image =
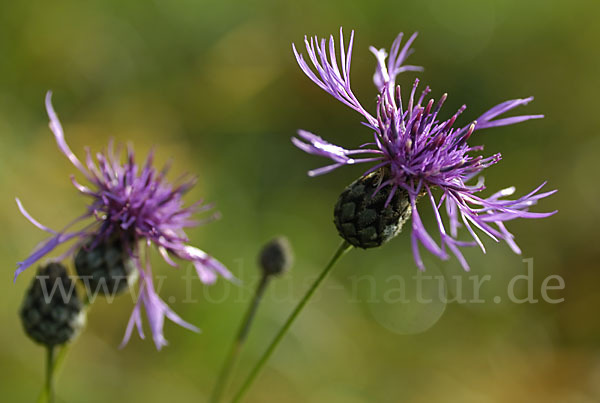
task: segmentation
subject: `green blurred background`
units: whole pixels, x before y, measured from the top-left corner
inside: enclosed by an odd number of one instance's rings
[[[463,103],[468,105],[462,124],[505,99],[535,95],[536,100],[518,113],[545,113],[544,120],[479,132],[471,141],[485,143],[487,154],[502,152],[504,160],[485,174],[490,191],[514,184],[521,195],[545,180],[560,192],[536,206],[537,211],[561,210],[548,220],[510,222],[524,255],[514,255],[506,245],[489,242],[487,256],[474,249],[467,252],[473,272],[464,274],[456,262],[427,259],[428,275],[445,275],[452,294],[456,278],[463,281],[464,295],[472,294],[468,276],[491,276],[480,291],[485,303],[390,304],[381,301],[396,274],[407,280],[407,294],[415,291],[409,280],[417,271],[410,253],[408,232],[379,250],[349,252],[302,315],[248,395],[247,402],[591,402],[600,401],[600,310],[598,230],[600,211],[597,167],[600,148],[597,91],[600,87],[600,33],[598,1],[499,0],[326,2],[236,1],[36,1],[0,2],[0,220],[2,227],[0,254],[5,269],[0,288],[0,391],[5,402],[34,401],[43,379],[43,350],[25,337],[16,313],[34,270],[29,270],[12,284],[15,262],[24,258],[45,235],[20,216],[13,199],[18,195],[35,218],[56,229],[84,210],[84,202],[67,179],[74,169],[58,151],[48,127],[42,100],[47,89],[54,90],[54,103],[72,149],[80,155],[85,144],[99,151],[110,139],[133,142],[141,157],[156,144],[159,163],[174,157],[173,178],[184,171],[198,174],[199,183],[187,200],[201,198],[216,203],[223,219],[188,232],[194,244],[222,260],[244,283],[239,287],[222,281],[208,289],[195,280],[190,284],[194,303],[186,303],[185,267],[177,271],[156,259],[155,273],[166,276],[161,294],[181,316],[204,329],[200,336],[167,322],[164,330],[170,345],[158,353],[150,340],[140,341],[135,334],[126,349],[117,349],[133,304],[127,295],[111,305],[99,300],[90,312],[87,328],[74,345],[58,382],[60,402],[188,402],[205,401],[257,278],[256,254],[262,244],[276,234],[287,234],[296,251],[294,270],[269,289],[238,368],[236,386],[259,356],[309,283],[339,243],[331,218],[333,204],[342,188],[360,174],[364,167],[347,168],[311,180],[305,172],[327,162],[293,148],[289,140],[298,128],[311,130],[341,145],[356,146],[371,136],[354,113],[314,86],[300,71],[291,52],[291,42],[301,43],[304,33],[323,35],[356,28],[352,76],[355,92],[369,110],[375,106],[375,92],[371,79],[375,61],[367,46],[388,47],[398,32],[420,31],[410,62],[427,68],[419,77],[432,87],[435,99],[447,91],[446,117]],[[505,296],[511,278],[528,270],[522,258],[533,258],[535,298],[546,275],[561,275],[567,288],[549,294],[565,301],[559,304],[494,302],[493,296]],[[398,78],[401,84],[410,83],[416,75],[410,72]],[[431,210],[422,208],[424,219],[431,225]],[[518,295],[525,295],[527,286],[519,281]]]

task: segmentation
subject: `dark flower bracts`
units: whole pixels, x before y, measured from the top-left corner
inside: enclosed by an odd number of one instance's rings
[[[155,344],[158,349],[167,344],[163,334],[163,326],[165,317],[184,327],[196,331],[196,327],[184,321],[168,307],[155,291],[149,257],[149,247],[155,246],[165,261],[172,266],[177,266],[175,258],[193,263],[201,280],[205,283],[213,283],[219,275],[227,279],[232,279],[230,272],[218,261],[199,249],[190,245],[184,229],[201,224],[192,218],[192,214],[208,210],[212,207],[198,203],[185,208],[182,197],[194,184],[193,180],[184,178],[174,185],[166,180],[167,167],[161,170],[154,169],[152,152],[143,165],[138,165],[132,148],[128,147],[123,159],[120,150],[115,151],[111,142],[105,152],[97,153],[95,160],[88,148],[84,165],[72,151],[65,141],[63,130],[52,106],[50,91],[46,97],[46,107],[50,120],[49,124],[60,150],[83,175],[89,184],[81,184],[72,175],[71,180],[76,189],[90,201],[86,212],[74,220],[61,231],[55,231],[41,224],[28,214],[17,198],[17,203],[23,215],[37,227],[51,234],[49,238],[40,244],[28,258],[18,264],[15,277],[49,253],[57,246],[70,241],[74,244],[61,259],[89,250],[105,250],[107,245],[118,244],[117,250],[126,254],[125,258],[131,259],[139,277],[139,294],[124,337],[123,344],[127,343],[135,326],[143,339],[141,308],[144,307]]]
[[[389,56],[384,49],[370,48],[377,60],[374,83],[379,93],[375,116],[368,112],[355,97],[350,86],[350,68],[354,31],[346,49],[341,29],[338,60],[333,35],[328,40],[315,38],[305,39],[306,50],[313,69],[294,45],[293,49],[302,71],[322,89],[363,116],[365,125],[373,132],[373,141],[354,149],[348,149],[329,143],[318,136],[303,130],[298,131],[298,138],[291,139],[297,147],[308,153],[326,157],[334,162],[330,165],[308,172],[312,176],[323,174],[345,165],[368,163],[374,164],[365,174],[380,173],[369,197],[374,197],[385,191],[385,208],[389,205],[399,192],[405,194],[412,214],[412,250],[417,266],[424,269],[419,249],[419,244],[441,259],[447,259],[453,253],[467,271],[469,267],[461,251],[461,247],[478,245],[485,253],[485,249],[476,229],[497,241],[504,239],[516,253],[521,253],[504,222],[517,218],[542,218],[556,213],[536,213],[528,211],[529,207],[556,191],[540,193],[543,184],[524,196],[513,200],[506,198],[514,193],[514,187],[504,189],[486,198],[478,194],[485,189],[482,176],[475,184],[469,184],[482,170],[500,161],[500,153],[486,157],[474,154],[483,150],[483,146],[470,146],[469,140],[473,133],[482,129],[509,125],[528,120],[542,118],[542,115],[527,115],[499,118],[503,114],[530,102],[533,98],[517,99],[504,102],[483,113],[477,120],[461,127],[455,127],[456,120],[466,107],[462,107],[448,119],[442,120],[439,116],[447,94],[442,95],[437,102],[427,98],[430,91],[428,86],[418,95],[418,78],[414,83],[407,98],[403,99],[400,87],[395,84],[396,76],[403,71],[419,71],[420,67],[403,65],[406,59],[412,52],[411,46],[416,37],[414,33],[402,47],[402,33],[393,42]],[[424,226],[417,207],[417,200],[421,197],[428,201],[432,207],[436,221],[437,243]],[[458,240],[458,228],[464,226],[472,239],[468,241]],[[406,207],[395,214],[406,216]],[[441,211],[445,210],[448,219],[443,221]],[[441,196],[436,196],[435,189],[441,189]]]

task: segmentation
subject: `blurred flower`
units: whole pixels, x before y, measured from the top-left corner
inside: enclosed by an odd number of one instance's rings
[[[29,215],[17,198],[17,203],[22,214],[37,227],[53,235],[41,243],[28,258],[18,264],[15,277],[59,245],[72,240],[74,244],[61,259],[74,254],[76,250],[85,247],[93,248],[117,237],[134,262],[140,276],[140,294],[128,324],[123,344],[128,343],[134,324],[143,339],[140,310],[143,303],[157,349],[167,344],[163,334],[164,316],[182,326],[195,331],[199,329],[179,318],[161,299],[154,289],[148,253],[151,245],[156,246],[164,260],[171,266],[178,266],[172,257],[182,259],[193,263],[201,280],[205,283],[213,283],[219,275],[232,280],[230,272],[219,262],[199,249],[189,245],[184,229],[202,223],[191,219],[193,213],[205,211],[213,207],[199,202],[184,208],[182,197],[194,184],[193,180],[182,178],[176,186],[165,180],[168,167],[158,171],[153,166],[153,152],[149,154],[143,166],[138,166],[135,161],[133,149],[128,146],[125,163],[121,161],[120,148],[116,152],[111,141],[106,152],[96,154],[97,163],[93,160],[90,150],[86,149],[85,165],[81,163],[66,143],[63,130],[51,104],[51,92],[47,92],[46,107],[50,120],[49,124],[60,150],[85,177],[91,186],[82,185],[71,175],[71,181],[80,193],[91,199],[87,212],[75,219],[61,231],[55,231],[41,224]],[[72,226],[86,220],[91,220],[80,230],[68,231]]]
[[[385,189],[387,193],[386,208],[398,192],[406,193],[412,214],[412,248],[417,267],[425,269],[419,251],[419,244],[441,259],[448,259],[448,250],[456,256],[466,271],[470,268],[458,247],[479,245],[485,253],[484,247],[473,227],[477,228],[495,240],[503,239],[517,253],[521,252],[503,223],[516,218],[542,218],[556,213],[528,213],[528,208],[539,200],[555,192],[538,193],[544,184],[517,200],[504,199],[515,191],[513,187],[504,189],[485,199],[475,194],[485,189],[482,178],[474,185],[466,184],[477,174],[500,160],[500,153],[489,157],[473,156],[473,152],[482,150],[484,146],[470,146],[466,143],[474,131],[491,127],[504,126],[532,119],[542,118],[542,115],[528,115],[494,119],[518,106],[528,104],[533,98],[510,100],[497,105],[480,116],[476,121],[459,128],[453,128],[456,119],[466,109],[464,105],[448,120],[438,120],[438,114],[447,96],[443,95],[436,104],[433,99],[423,102],[430,91],[429,86],[416,98],[418,79],[414,81],[407,104],[403,105],[400,87],[395,85],[395,78],[401,72],[420,68],[403,64],[412,51],[410,47],[417,34],[412,35],[401,49],[402,33],[393,42],[389,57],[384,49],[370,48],[378,61],[373,81],[379,92],[376,117],[366,111],[353,94],[350,84],[350,68],[354,31],[350,37],[348,48],[344,48],[344,37],[340,28],[340,59],[338,63],[333,35],[328,40],[315,38],[305,39],[306,51],[317,73],[312,70],[299,52],[293,47],[296,58],[302,70],[314,83],[343,103],[358,112],[365,118],[364,125],[374,131],[374,141],[353,149],[347,149],[330,143],[313,134],[303,130],[298,131],[299,138],[291,139],[295,145],[306,152],[330,158],[335,163],[309,172],[311,176],[327,173],[341,166],[369,162],[376,164],[364,174],[381,173],[371,197]],[[427,196],[435,213],[440,245],[429,235],[422,222],[416,206],[417,198]],[[471,242],[459,241],[457,231],[461,224],[465,226],[472,238]],[[448,232],[439,211],[444,204],[449,223]],[[438,200],[431,191],[440,187],[442,194]],[[405,211],[398,211],[397,215],[405,215]],[[359,154],[364,158],[353,158]]]
[[[264,245],[259,254],[259,264],[264,276],[280,276],[289,270],[293,263],[293,254],[291,245],[287,237],[283,236],[278,236]]]

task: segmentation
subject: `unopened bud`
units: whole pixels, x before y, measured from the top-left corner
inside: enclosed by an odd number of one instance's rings
[[[289,269],[293,261],[293,257],[291,245],[286,237],[276,237],[264,246],[260,253],[259,258],[260,266],[265,276],[277,275],[281,275]]]
[[[77,294],[74,282],[69,279],[66,268],[61,263],[51,263],[39,268],[36,276],[33,280],[30,287],[27,291],[20,311],[20,315],[24,330],[31,339],[38,343],[51,347],[63,344],[73,339],[85,323],[85,314],[82,303]]]

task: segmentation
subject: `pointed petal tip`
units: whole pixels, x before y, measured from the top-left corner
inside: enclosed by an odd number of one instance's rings
[[[295,56],[297,60],[299,60],[303,57],[302,56],[298,51],[296,47],[294,42],[292,42],[292,49]]]
[[[227,278],[226,279],[232,283],[237,286],[242,286],[243,284],[243,282],[235,276],[231,275],[231,277]]]
[[[17,282],[16,281],[19,275],[26,269],[31,265],[25,266],[24,267],[24,262],[19,262],[17,263],[17,267],[15,270],[13,278],[13,284]]]
[[[303,141],[296,137],[290,137],[292,144],[298,148],[303,149],[301,148],[306,147],[306,144],[302,142]]]
[[[52,96],[53,94],[51,90],[48,90],[45,97],[45,105],[46,111],[50,120],[50,124],[51,126],[53,121],[58,119],[54,110],[52,103]]]

